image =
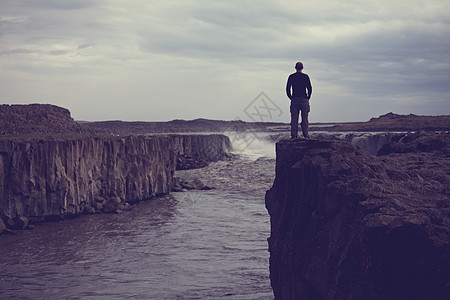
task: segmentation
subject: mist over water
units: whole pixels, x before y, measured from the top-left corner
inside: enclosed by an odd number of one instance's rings
[[[232,142],[233,152],[244,156],[250,159],[256,159],[262,157],[271,158],[275,158],[275,143],[270,140],[270,134],[261,132],[250,132],[238,133],[232,132],[234,133],[226,133]]]
[[[245,144],[243,138],[230,138],[233,142],[235,156],[231,160],[216,162],[202,169],[179,171],[174,176],[191,179],[196,178],[214,189],[207,191],[198,190],[173,193],[135,205],[133,210],[116,214],[89,215],[70,220],[43,224],[30,231],[24,231],[14,236],[4,235],[0,237],[0,299],[7,299],[222,299],[273,299],[269,278],[267,239],[270,233],[269,217],[264,205],[264,193],[273,183],[275,163],[274,144],[262,138]]]

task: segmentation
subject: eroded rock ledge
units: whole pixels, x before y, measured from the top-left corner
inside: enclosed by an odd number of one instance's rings
[[[449,253],[450,221],[450,179],[449,134],[424,136],[419,134],[411,138],[415,147],[406,142],[385,147],[381,156],[376,157],[347,143],[338,141],[298,140],[283,140],[277,144],[276,178],[272,187],[266,194],[266,206],[271,217],[271,234],[269,241],[271,282],[276,299],[450,299],[450,257]]]
[[[94,137],[90,136],[82,136],[63,138],[26,138],[22,137],[0,138],[0,216],[6,225],[12,229],[16,226],[23,227],[29,223],[21,223],[24,217],[33,220],[44,220],[76,215],[84,213],[107,212],[129,209],[130,204],[159,195],[168,193],[172,184],[174,170],[178,167],[188,167],[182,162],[188,158],[193,162],[189,167],[199,167],[209,162],[218,160],[228,156],[231,147],[229,139],[222,135],[171,135],[163,136]],[[1,231],[5,224],[0,224]]]

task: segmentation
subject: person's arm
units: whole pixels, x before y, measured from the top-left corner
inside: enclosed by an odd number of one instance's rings
[[[307,80],[307,95],[308,99],[310,99],[312,94],[312,86],[308,75]]]
[[[288,98],[291,99],[292,99],[291,88],[292,85],[291,81],[291,77],[289,76],[286,86],[286,93]]]

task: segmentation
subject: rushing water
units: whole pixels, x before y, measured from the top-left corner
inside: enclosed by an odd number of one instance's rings
[[[272,143],[270,156],[253,152],[248,155],[241,155],[229,161],[220,161],[202,169],[177,172],[176,176],[188,179],[198,178],[214,190],[180,192],[149,200],[136,205],[133,210],[116,214],[89,215],[70,220],[39,225],[35,229],[17,234],[0,236],[0,299],[273,299],[269,278],[267,241],[270,231],[269,217],[264,205],[264,194],[273,181],[275,164]]]

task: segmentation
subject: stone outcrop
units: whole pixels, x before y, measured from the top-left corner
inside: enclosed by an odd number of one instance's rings
[[[343,141],[293,140],[284,140],[277,143],[276,178],[272,187],[266,194],[266,205],[271,218],[271,234],[269,241],[271,282],[276,299],[450,299],[450,257],[449,253],[450,223],[450,159],[448,153],[448,133],[444,139],[441,135],[425,138],[422,134],[410,139],[417,141],[415,149],[407,154],[403,151],[386,151],[383,156],[376,157]]]
[[[382,133],[360,132],[342,133],[326,133],[323,132],[319,133],[312,133],[311,136],[313,139],[322,140],[339,140],[348,142],[374,155],[376,155],[381,148],[385,145],[398,140],[407,135],[407,133],[392,133],[388,132]]]
[[[411,153],[440,153],[446,156],[450,156],[450,135],[444,132],[440,133],[420,132],[404,134],[397,134],[390,142],[383,145],[377,152],[378,156],[396,153],[400,154]]]
[[[173,174],[181,157],[192,157],[196,166],[226,157],[230,150],[230,141],[226,136],[216,135],[183,136],[173,135],[171,136],[148,136],[104,137],[82,136],[67,138],[26,138],[20,137],[0,139],[0,216],[8,227],[8,221],[18,217],[42,220],[95,212],[110,212],[129,209],[130,204],[162,194],[168,193],[172,184]]]
[[[82,127],[71,118],[70,111],[64,108],[48,104],[13,105],[8,105],[0,105],[0,136],[11,135],[49,134],[62,134],[66,135],[71,134],[78,134],[82,132]]]
[[[361,134],[353,133],[347,134],[345,137],[345,141],[349,141],[352,145],[357,146],[364,150],[365,150],[374,155],[376,155],[381,148],[385,145],[390,143],[394,140],[400,139],[402,137],[406,134],[400,134],[392,133],[386,132],[388,133],[379,133],[375,134],[367,133],[359,133]]]

